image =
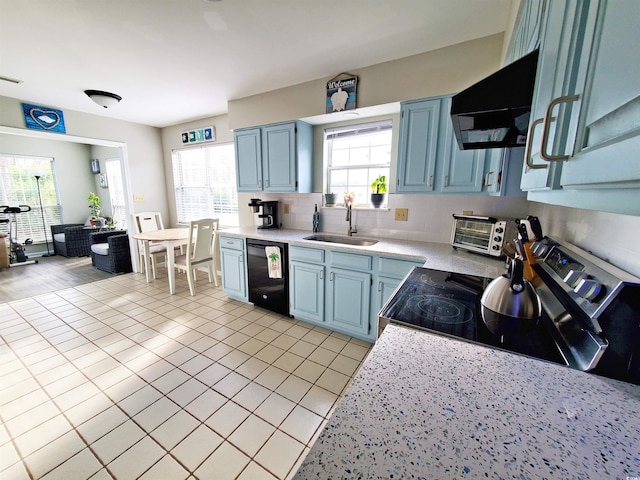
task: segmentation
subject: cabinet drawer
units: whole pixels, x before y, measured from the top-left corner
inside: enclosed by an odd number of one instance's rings
[[[362,270],[372,270],[372,256],[355,254],[336,251],[330,251],[330,264],[333,266],[337,266]]]
[[[236,250],[244,250],[245,242],[243,238],[232,237],[220,236],[220,248],[224,248]]]
[[[411,260],[407,260],[392,258],[380,257],[378,260],[378,264],[377,269],[379,274],[391,277],[404,278],[413,266],[422,266],[425,262],[419,259]]]
[[[310,262],[317,263],[324,263],[325,256],[325,251],[321,249],[312,248],[290,245],[289,250],[289,256],[290,260],[297,260]]]

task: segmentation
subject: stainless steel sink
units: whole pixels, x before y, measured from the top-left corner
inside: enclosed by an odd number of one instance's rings
[[[344,244],[360,246],[369,246],[377,244],[379,240],[375,240],[357,237],[352,237],[336,235],[324,234],[316,234],[304,238],[305,240],[309,240],[322,242]]]

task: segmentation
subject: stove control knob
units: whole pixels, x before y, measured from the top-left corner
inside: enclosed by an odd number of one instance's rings
[[[500,242],[502,241],[502,237],[498,236],[496,236],[493,238],[494,242]]]
[[[588,300],[593,301],[598,295],[602,289],[602,285],[594,280],[588,279],[582,279],[574,289],[575,293]]]
[[[563,280],[566,284],[573,288],[577,286],[580,281],[587,278],[587,274],[583,271],[571,270],[565,277]]]
[[[503,233],[504,229],[501,227],[496,227],[495,229],[495,233],[499,233],[497,234]]]

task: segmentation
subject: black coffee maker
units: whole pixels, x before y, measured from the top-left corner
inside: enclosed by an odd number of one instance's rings
[[[262,224],[257,227],[259,229],[279,229],[278,214],[278,201],[263,201],[260,199],[253,198],[248,205],[254,213],[258,213],[262,208],[262,212],[257,216],[262,219]]]

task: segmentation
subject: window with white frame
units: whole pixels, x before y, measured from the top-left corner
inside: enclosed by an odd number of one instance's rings
[[[105,164],[111,207],[111,213],[114,224],[118,229],[127,230],[127,213],[125,201],[125,195],[123,181],[123,177],[121,169],[121,163],[119,159],[106,159]]]
[[[382,174],[389,179],[392,141],[392,120],[375,122],[332,128],[325,130],[325,157],[327,161],[327,192],[336,194],[339,201],[348,193],[353,193],[355,197],[354,205],[368,205],[371,191],[371,183]]]
[[[221,226],[239,226],[234,149],[234,143],[226,143],[172,151],[173,174],[178,222],[183,223],[203,218],[219,218]]]
[[[22,205],[30,206],[31,210],[25,213],[16,214],[17,227],[15,231],[17,236],[16,240],[22,244],[27,239],[31,239],[35,244],[43,243],[50,238],[50,226],[61,223],[61,209],[56,188],[55,174],[53,166],[55,159],[48,157],[37,157],[6,154],[0,154],[0,205],[15,207]],[[0,226],[0,230],[8,234],[9,230],[8,223],[2,222]],[[0,219],[7,219],[8,215],[0,213]]]

